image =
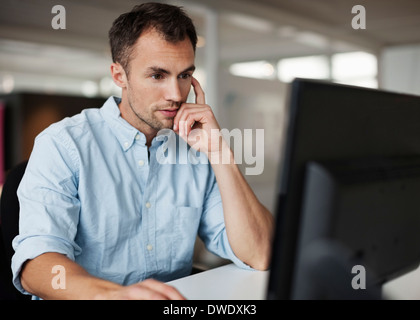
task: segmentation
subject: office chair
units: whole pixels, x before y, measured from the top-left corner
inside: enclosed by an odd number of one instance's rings
[[[11,260],[14,253],[12,246],[12,241],[19,231],[19,204],[17,196],[17,189],[25,171],[27,163],[27,161],[24,161],[12,169],[8,174],[5,181],[2,192],[0,202],[0,262],[1,280],[0,278],[1,288],[0,296],[2,299],[13,300],[26,300],[31,299],[31,295],[25,295],[21,293],[14,287],[12,283]]]

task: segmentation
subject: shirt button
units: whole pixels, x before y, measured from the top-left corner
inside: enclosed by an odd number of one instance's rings
[[[150,208],[151,207],[151,203],[150,202],[146,202],[145,206],[147,207],[145,208]]]
[[[145,162],[143,160],[139,160],[138,162],[139,166],[144,166]]]
[[[126,148],[129,146],[129,142],[125,142],[124,145],[125,149]]]
[[[153,246],[150,244],[148,244],[146,248],[147,248],[148,251],[152,251],[153,250]]]
[[[136,134],[135,139],[135,140],[139,140],[140,139],[140,135],[138,134]]]

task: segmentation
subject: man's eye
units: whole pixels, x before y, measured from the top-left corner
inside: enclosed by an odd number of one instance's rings
[[[156,80],[160,80],[163,79],[163,75],[159,74],[153,74],[151,77]]]
[[[190,74],[186,73],[184,74],[182,74],[178,77],[181,79],[185,79],[183,80],[188,79],[192,76]]]

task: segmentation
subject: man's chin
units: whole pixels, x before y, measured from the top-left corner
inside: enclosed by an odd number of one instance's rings
[[[161,121],[160,129],[158,130],[169,129],[173,129],[174,120],[172,119],[168,119],[162,122]]]

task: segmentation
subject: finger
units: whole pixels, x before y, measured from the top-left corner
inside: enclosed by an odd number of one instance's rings
[[[200,125],[200,126],[204,125],[207,121],[206,117],[206,113],[207,109],[203,109],[197,110],[197,108],[194,108],[185,113],[182,119],[181,118],[179,122],[180,130],[179,135],[185,139],[187,138],[194,126]]]
[[[174,119],[174,123],[173,128],[174,131],[179,133],[180,129],[180,124],[179,126],[180,119],[181,119],[185,109],[185,104],[182,104],[179,109]]]
[[[180,123],[183,119],[187,110],[191,104],[183,103],[180,107],[174,119],[174,131],[176,132],[180,131]]]
[[[126,300],[169,300],[167,296],[142,284],[137,284],[127,287],[126,291],[126,295],[120,298]]]
[[[162,282],[153,279],[149,279],[142,282],[142,284],[146,287],[154,291],[159,295],[163,296],[167,299],[174,300],[185,300],[186,298],[179,293],[179,291],[175,288]]]
[[[179,121],[179,133],[178,133],[182,138],[186,139],[188,135],[191,130],[191,128],[195,122],[191,117],[187,117],[186,119],[182,120]]]
[[[196,78],[192,77],[192,86],[193,86],[196,97],[196,104],[199,104],[204,105],[205,103],[205,94],[200,84]]]
[[[190,126],[191,127],[197,119],[196,119],[194,115],[193,119],[189,119],[193,113],[203,112],[203,111],[207,110],[206,106],[198,106],[195,104],[188,104],[186,103],[182,105],[174,119],[174,126],[173,130],[179,134],[181,137],[183,133],[188,133],[189,131],[183,129],[187,128],[187,121]]]
[[[196,104],[203,105],[205,105],[205,95],[203,90],[200,84],[196,78],[192,77],[192,79],[191,83],[194,89],[194,90],[196,97]],[[177,114],[174,119],[173,130],[176,132],[180,131],[180,126],[179,122],[181,121],[183,113],[186,108],[186,105],[197,107],[197,105],[191,104],[183,104],[179,110],[178,110]]]

